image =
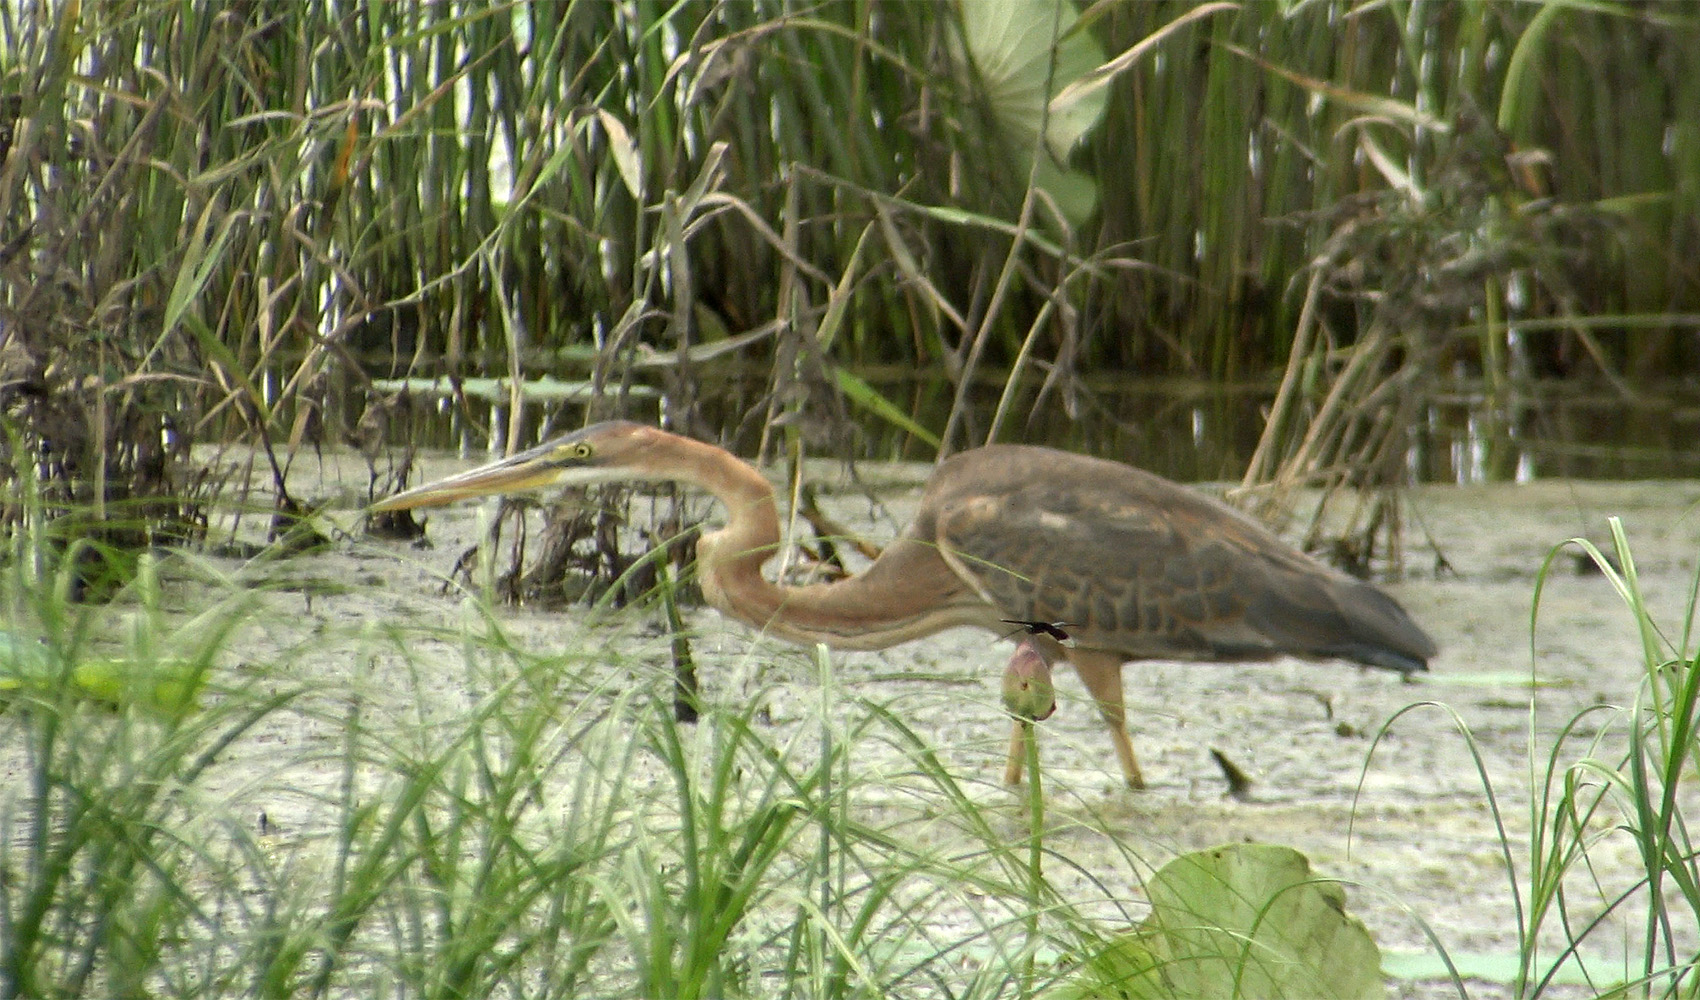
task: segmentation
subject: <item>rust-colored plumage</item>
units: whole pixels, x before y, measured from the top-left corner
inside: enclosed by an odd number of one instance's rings
[[[549,485],[634,480],[673,480],[708,489],[728,508],[728,524],[698,542],[699,577],[708,603],[739,620],[786,639],[850,649],[878,649],[962,625],[1008,633],[1007,621],[1065,623],[1070,646],[1042,633],[1026,638],[1051,661],[1069,660],[1100,707],[1129,786],[1144,787],[1124,719],[1121,665],[1140,659],[1261,660],[1283,655],[1341,659],[1408,672],[1424,669],[1436,646],[1397,603],[1377,588],[1328,568],[1278,540],[1260,525],[1217,501],[1130,466],[1041,447],[998,444],[957,454],[941,463],[930,479],[914,521],[862,574],[844,580],[798,587],[775,585],[761,573],[781,538],[773,489],[757,470],[720,448],[635,423],[600,423],[505,460],[387,498],[372,509],[396,510]],[[1020,760],[1012,756],[1006,778],[1019,780]]]

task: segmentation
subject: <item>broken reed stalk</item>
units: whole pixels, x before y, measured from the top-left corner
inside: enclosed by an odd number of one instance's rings
[[[1340,489],[1355,485],[1357,500],[1350,515],[1331,529],[1350,568],[1360,571],[1374,554],[1378,535],[1385,538],[1385,553],[1391,565],[1398,566],[1401,550],[1398,535],[1402,460],[1415,412],[1413,359],[1395,357],[1400,341],[1378,320],[1364,339],[1353,347],[1292,452],[1276,461],[1278,441],[1295,437],[1304,397],[1298,391],[1305,370],[1319,363],[1314,353],[1314,298],[1319,278],[1313,278],[1305,306],[1306,325],[1295,333],[1295,346],[1266,426],[1238,492],[1266,520],[1281,521],[1292,512],[1294,491],[1310,484],[1324,491],[1304,533],[1307,550],[1322,546],[1325,522]]]
[[[1308,286],[1283,377],[1259,440],[1241,483],[1241,489],[1248,491],[1261,487],[1277,470],[1275,454],[1284,438],[1284,429],[1298,419],[1295,411],[1299,398],[1297,391],[1301,381],[1301,372],[1310,362],[1311,346],[1317,326],[1316,305],[1322,282],[1322,270],[1314,271]]]

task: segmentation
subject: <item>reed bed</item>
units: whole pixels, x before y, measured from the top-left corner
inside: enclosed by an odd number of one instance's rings
[[[963,779],[963,752],[904,721],[914,699],[894,705],[844,682],[823,651],[790,694],[783,722],[761,718],[762,670],[740,694],[700,698],[694,725],[677,720],[662,639],[597,641],[591,626],[533,652],[476,590],[423,614],[337,621],[292,612],[313,580],[308,566],[151,553],[109,603],[73,599],[74,558],[42,536],[16,541],[0,575],[5,660],[0,661],[0,751],[12,780],[0,794],[0,996],[812,996],[1078,997],[1148,910],[1128,881],[1146,877],[1163,834],[1130,834],[1126,803],[1096,803],[1053,774],[1023,797]],[[1497,968],[1514,996],[1564,995],[1580,969],[1596,994],[1689,996],[1699,923],[1690,828],[1696,705],[1692,592],[1686,619],[1654,621],[1620,528],[1609,560],[1589,550],[1625,606],[1624,627],[1641,640],[1641,685],[1553,726],[1531,687],[1527,792],[1482,780],[1495,815],[1509,798],[1528,803],[1529,820],[1499,826],[1512,903],[1501,917],[1517,941]],[[117,688],[92,688],[81,669],[91,662],[123,663]],[[192,699],[158,697],[164,677],[192,683]],[[1001,729],[980,750],[1001,764]],[[1562,551],[1539,570],[1543,588]]]
[[[277,442],[279,471],[303,448],[360,436],[359,391],[376,374],[526,376],[566,366],[594,383],[593,413],[619,412],[633,384],[660,384],[674,423],[771,448],[773,425],[802,422],[811,442],[854,447],[851,419],[902,419],[903,401],[879,401],[845,369],[893,360],[965,385],[988,371],[1011,386],[995,417],[958,409],[944,427],[915,428],[947,449],[1018,432],[1016,405],[1083,407],[1083,369],[1289,380],[1250,475],[1330,479],[1342,465],[1392,471],[1412,398],[1443,373],[1479,377],[1499,402],[1532,369],[1627,384],[1693,367],[1700,160],[1700,23],[1683,5],[1488,4],[1101,4],[1082,11],[1046,0],[987,4],[240,3],[29,1],[1,11],[0,255],[8,410],[31,435],[52,441],[86,495],[102,503],[153,456],[122,454],[148,440]],[[734,356],[768,369],[768,395],[705,426],[702,366]],[[529,431],[515,404],[475,431],[496,439]],[[1009,24],[1049,26],[1016,39]]]
[[[1008,821],[953,778],[933,748],[890,710],[845,691],[819,656],[816,695],[798,726],[780,728],[753,718],[760,698],[704,705],[694,725],[676,721],[663,676],[590,643],[545,657],[520,650],[485,603],[470,599],[459,619],[299,630],[270,656],[244,652],[238,636],[290,625],[256,593],[255,562],[223,574],[214,563],[178,555],[147,559],[129,588],[105,605],[71,600],[69,564],[45,550],[11,562],[0,585],[9,645],[0,678],[0,751],[11,774],[0,804],[0,997],[164,996],[489,997],[1022,995],[1062,977],[1092,937],[1084,918],[1028,873],[1026,847],[1006,842]],[[78,668],[99,653],[122,658],[122,687],[91,692]],[[192,675],[195,694],[164,709],[146,698],[148,677]],[[901,767],[880,777],[851,764],[873,743]],[[465,681],[452,695],[432,683],[446,667]]]
[[[469,442],[516,443],[550,421],[518,386],[545,371],[588,382],[590,417],[632,412],[648,388],[673,426],[769,456],[864,450],[857,422],[890,421],[925,455],[1019,434],[1022,408],[1092,412],[1081,372],[1175,373],[1280,384],[1247,486],[1322,484],[1354,504],[1342,556],[1384,557],[1425,398],[1442,376],[1472,379],[1510,435],[1518,392],[1537,373],[1627,392],[1700,363],[1700,19],[1688,5],[1531,3],[999,4],[469,2],[403,3],[23,0],[0,5],[0,410],[9,636],[39,635],[54,684],[11,698],[0,720],[26,751],[25,781],[0,800],[0,996],[307,994],[456,996],[763,992],[755,969],[784,969],[787,994],[1004,996],[1042,989],[1096,942],[1089,922],[1033,882],[1026,842],[1013,849],[916,736],[878,706],[856,705],[854,733],[826,706],[809,746],[779,745],[724,706],[687,731],[665,706],[613,696],[580,673],[516,655],[492,620],[462,641],[480,695],[445,726],[404,741],[364,723],[354,696],[328,710],[276,663],[230,672],[231,634],[251,613],[239,585],[187,628],[160,613],[155,547],[205,541],[212,508],[257,461],[273,480],[273,536],[297,551],[317,536],[284,483],[321,446],[355,445],[374,463],[410,428],[407,395],[377,390],[376,379],[442,377]],[[1521,919],[1530,930],[1519,994],[1542,992],[1541,922],[1562,918],[1561,868],[1585,861],[1587,812],[1609,798],[1648,857],[1644,992],[1692,993],[1685,939],[1666,930],[1695,911],[1686,828],[1674,805],[1694,709],[1691,642],[1649,656],[1649,691],[1624,760],[1552,767]],[[196,809],[223,753],[283,717],[338,732],[335,788],[301,789],[338,817],[321,853],[279,854],[256,818]],[[860,738],[902,745],[926,797],[978,846],[942,857],[851,818],[849,748]],[[210,685],[198,712],[91,706],[77,670],[90,648],[122,645],[93,592],[138,615],[124,649],[137,670]],[[853,373],[876,361],[946,378],[958,403],[942,426],[921,426]],[[994,915],[940,938],[914,912],[970,895]],[[761,373],[761,393],[711,420],[718,380],[733,360]],[[993,414],[966,407],[967,387],[989,377],[1006,388]],[[474,377],[510,379],[493,411],[467,405]],[[365,636],[366,653],[405,659],[406,636]],[[570,790],[565,814],[539,806],[545,777]]]

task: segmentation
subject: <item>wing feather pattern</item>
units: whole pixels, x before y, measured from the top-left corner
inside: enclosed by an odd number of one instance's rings
[[[1284,652],[1302,656],[1337,657],[1403,670],[1421,669],[1435,648],[1392,599],[1293,550],[1259,525],[1223,504],[1126,465],[1024,446],[994,446],[958,455],[943,466],[923,506],[935,514],[934,537],[949,566],[1006,618],[1070,623],[1069,631],[1083,647],[1119,652],[1128,658],[1262,659]]]

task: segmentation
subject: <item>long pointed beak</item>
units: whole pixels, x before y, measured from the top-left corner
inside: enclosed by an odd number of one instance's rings
[[[560,466],[548,460],[548,455],[539,453],[541,449],[532,450],[396,494],[373,504],[368,511],[376,513],[445,505],[460,500],[499,494],[515,493],[547,486],[561,481],[563,474]]]

